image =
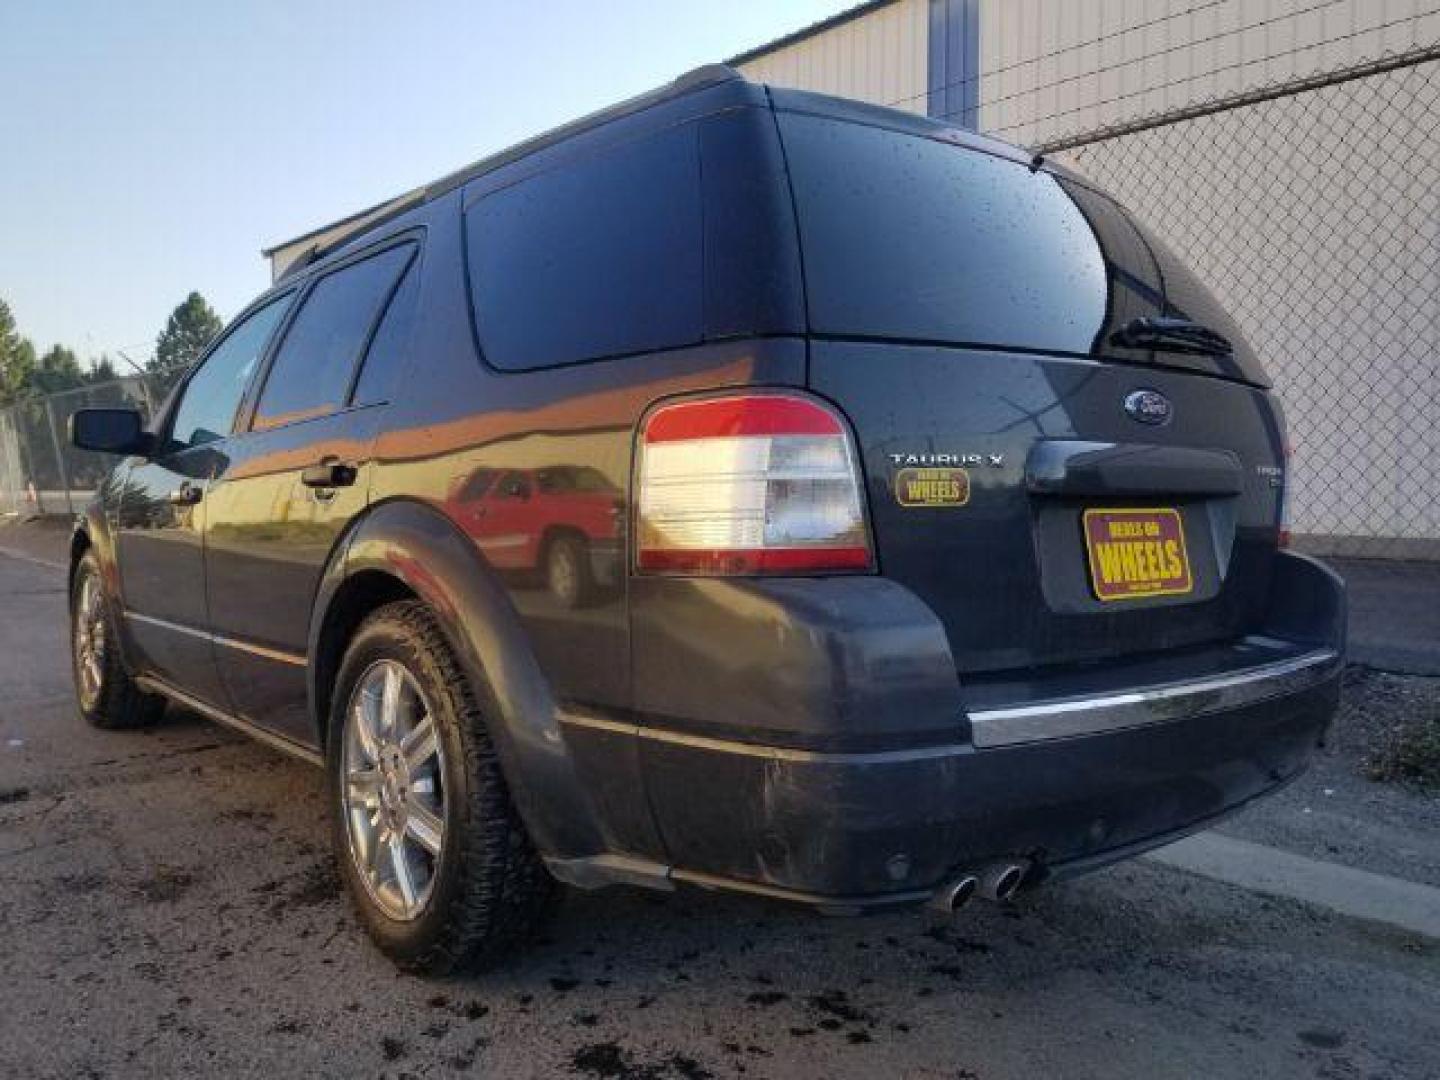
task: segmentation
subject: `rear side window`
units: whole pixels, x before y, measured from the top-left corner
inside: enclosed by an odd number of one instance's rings
[[[287,332],[267,376],[252,429],[260,430],[327,414],[343,407],[357,364],[379,314],[398,277],[413,255],[414,245],[404,245],[344,267],[321,278],[311,290]]]
[[[466,244],[478,335],[487,360],[501,369],[525,370],[695,343],[703,336],[703,256],[698,134],[692,124],[605,150],[479,197],[466,213]]]
[[[366,353],[352,402],[357,405],[373,404],[392,400],[405,359],[411,332],[414,325],[419,295],[419,268],[417,259],[404,271],[404,276],[391,299]]]

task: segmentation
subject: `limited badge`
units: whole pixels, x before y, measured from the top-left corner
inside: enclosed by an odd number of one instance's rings
[[[903,468],[895,474],[894,489],[898,503],[905,507],[957,507],[967,505],[970,495],[970,482],[968,472],[962,468]]]

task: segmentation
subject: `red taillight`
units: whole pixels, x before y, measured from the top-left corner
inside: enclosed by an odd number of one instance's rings
[[[1284,467],[1280,478],[1282,487],[1281,494],[1280,520],[1278,534],[1278,547],[1288,548],[1292,545],[1291,515],[1291,470],[1294,450],[1288,439],[1284,444]]]
[[[637,559],[640,570],[717,574],[807,573],[866,570],[873,564],[862,504],[859,469],[846,427],[834,412],[815,400],[788,393],[749,393],[678,402],[658,408],[648,415],[641,432],[637,478]]]

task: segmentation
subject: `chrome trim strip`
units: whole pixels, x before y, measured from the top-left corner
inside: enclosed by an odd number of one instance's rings
[[[209,719],[317,767],[324,767],[325,761],[321,753],[253,723],[223,711],[200,700],[154,676],[138,676],[135,681],[142,690],[163,695],[182,707],[193,710]]]
[[[819,751],[758,744],[698,735],[642,725],[624,723],[572,712],[561,713],[561,720],[566,725],[617,734],[696,749],[782,761],[830,764],[888,764],[948,757],[971,752],[971,747],[963,742],[894,750],[845,752]]]
[[[743,742],[618,721],[572,711],[560,713],[564,725],[701,750],[782,761],[848,765],[891,764],[950,757],[979,750],[1136,727],[1255,703],[1270,697],[1296,692],[1324,679],[1341,660],[1338,652],[1329,649],[1209,679],[1169,684],[1116,695],[1065,700],[1021,707],[971,712],[972,741],[884,751],[817,751]]]
[[[1329,648],[1298,657],[1207,679],[1168,684],[1121,694],[1065,700],[1028,706],[977,711],[970,714],[973,743],[978,750],[1117,730],[1257,703],[1271,697],[1297,692],[1326,679],[1340,663],[1340,653]]]
[[[247,642],[224,637],[148,615],[126,610],[123,615],[127,619],[149,624],[160,628],[207,640],[213,643],[288,665],[304,667],[309,663],[306,657],[277,650]]]
[[[304,655],[293,654],[238,640],[211,634],[211,640],[216,644],[288,665],[304,668],[308,665],[308,660]]]
[[[933,893],[934,889],[912,890],[874,895],[850,896],[844,895],[832,896],[732,878],[679,868],[671,868],[669,876],[672,881],[706,889],[743,893],[811,905],[838,913],[847,913],[868,908],[879,908],[924,903]]]

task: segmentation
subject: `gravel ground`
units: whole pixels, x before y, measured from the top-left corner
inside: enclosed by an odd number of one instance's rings
[[[156,730],[130,734],[92,732],[74,716],[65,671],[61,574],[0,556],[0,958],[6,978],[0,1020],[0,1073],[7,1077],[310,1076],[725,1077],[1233,1077],[1416,1078],[1440,1076],[1440,942],[1234,889],[1142,861],[1036,895],[1010,909],[973,904],[951,923],[916,914],[829,921],[783,905],[694,893],[571,893],[547,941],[499,972],[430,982],[397,974],[363,939],[331,872],[319,773],[175,709]],[[1234,824],[1242,830],[1272,812],[1266,842],[1285,832],[1304,850],[1361,810],[1390,816],[1373,835],[1429,837],[1414,863],[1435,870],[1433,802],[1359,777],[1344,727],[1311,779]]]
[[[1367,775],[1367,759],[1398,723],[1422,713],[1440,711],[1440,679],[1395,675],[1354,667],[1347,671],[1343,705],[1325,749],[1316,755],[1310,771],[1292,786],[1225,823],[1218,832],[1287,849],[1309,856],[1440,887],[1440,792],[1423,792],[1404,784],[1374,782]]]

